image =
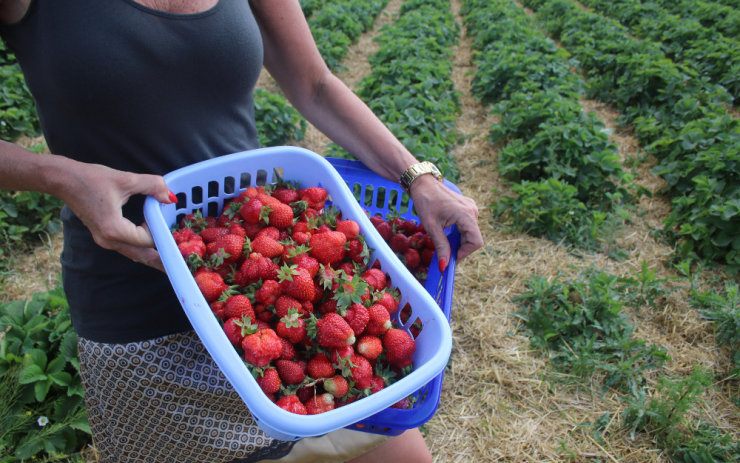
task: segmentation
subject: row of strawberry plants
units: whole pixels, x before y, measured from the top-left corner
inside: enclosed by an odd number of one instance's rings
[[[728,114],[722,92],[716,92],[692,71],[669,60],[655,45],[632,37],[626,28],[614,21],[583,10],[572,0],[523,0],[524,5],[537,9],[537,20],[578,59],[587,79],[591,96],[613,105],[622,112],[622,122],[631,125],[643,147],[659,161],[655,171],[667,181],[666,191],[672,198],[672,210],[666,221],[666,231],[679,243],[678,250],[681,255],[723,261],[731,272],[740,269],[740,242],[737,231],[740,227],[740,123]]]
[[[369,0],[360,2],[355,0],[337,0],[329,2],[325,2],[321,8],[314,11],[308,22],[317,45],[322,56],[329,67],[334,70],[339,69],[343,58],[347,53],[351,44],[357,40],[361,34],[371,28],[376,18],[386,5],[388,0]]]
[[[394,23],[383,27],[376,40],[380,47],[377,53],[369,58],[372,70],[359,84],[358,94],[408,149],[420,159],[434,162],[446,176],[454,180],[458,177],[458,168],[449,152],[456,142],[455,122],[460,110],[459,100],[452,81],[452,60],[453,48],[459,37],[459,27],[451,13],[449,0],[410,0],[402,5],[399,18]],[[331,147],[329,155],[344,155],[339,149]]]
[[[636,0],[583,0],[582,3],[619,21],[639,37],[658,42],[665,55],[676,61],[685,63],[713,82],[725,87],[735,100],[740,96],[740,44],[735,40],[730,39],[715,31],[704,27],[696,19],[684,18],[669,13],[655,3]]]
[[[304,14],[307,18],[313,15],[313,13],[319,10],[326,4],[327,0],[300,0],[300,5],[302,10]]]
[[[689,375],[681,376],[667,373],[662,367],[669,357],[664,347],[649,344],[634,335],[635,327],[625,313],[626,309],[662,311],[669,287],[643,264],[642,272],[633,277],[620,278],[605,272],[589,270],[572,279],[535,276],[526,283],[526,290],[514,299],[520,308],[515,314],[522,322],[522,329],[529,335],[532,346],[546,352],[555,371],[562,373],[564,380],[572,382],[574,378],[609,389],[622,404],[619,414],[608,411],[592,425],[591,436],[604,438],[606,422],[612,423],[632,438],[639,433],[646,436],[660,448],[670,461],[701,463],[739,461],[740,445],[731,434],[711,423],[712,417],[701,413],[703,395],[712,388],[715,373],[696,367]],[[717,376],[725,380],[725,373],[717,372]]]
[[[729,6],[712,2],[699,0],[655,0],[656,3],[667,10],[684,18],[690,18],[698,21],[704,26],[720,33],[729,38],[737,38],[740,34],[740,13],[737,9],[740,5],[733,8]]]
[[[493,207],[499,214],[506,214],[517,227],[532,234],[583,247],[593,245],[598,238],[600,226],[604,224],[609,212],[628,197],[625,187],[629,177],[622,169],[616,146],[610,142],[604,126],[594,115],[585,113],[579,102],[584,82],[571,70],[572,63],[567,54],[537,30],[533,20],[511,0],[467,0],[462,10],[469,35],[473,38],[477,70],[473,82],[473,93],[485,103],[494,103],[492,110],[501,120],[491,128],[491,142],[503,145],[499,157],[499,170],[502,176],[517,183],[511,188],[518,196],[501,200]]]

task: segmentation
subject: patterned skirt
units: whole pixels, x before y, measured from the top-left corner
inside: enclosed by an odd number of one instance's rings
[[[121,344],[100,343],[81,338],[78,343],[82,378],[85,389],[85,397],[94,444],[103,462],[255,462],[267,459],[277,459],[289,453],[294,443],[273,440],[261,432],[245,405],[210,357],[195,333],[191,331],[140,342]]]

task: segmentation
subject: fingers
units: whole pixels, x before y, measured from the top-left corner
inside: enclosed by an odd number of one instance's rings
[[[117,251],[135,262],[143,264],[161,271],[165,271],[158,252],[153,248],[144,248],[128,245],[121,245]]]
[[[422,218],[422,222],[425,223],[425,229],[432,240],[434,244],[437,255],[440,271],[444,271],[450,259],[450,245],[446,235],[443,229],[445,225],[439,223],[436,219],[436,217],[429,217],[425,219]]]
[[[129,189],[130,194],[138,194],[151,195],[160,202],[168,204],[171,203],[176,202],[176,198],[173,193],[171,193],[164,180],[161,176],[144,174],[131,174]]]
[[[483,246],[483,239],[479,228],[476,221],[469,218],[466,220],[462,220],[457,223],[458,229],[461,235],[461,244],[458,250],[457,257],[458,260],[462,260],[476,250]]]

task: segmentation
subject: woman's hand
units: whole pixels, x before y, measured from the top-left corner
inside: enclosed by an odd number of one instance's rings
[[[477,222],[478,214],[478,208],[472,199],[456,193],[451,190],[431,175],[422,175],[412,183],[410,191],[414,206],[427,232],[433,241],[437,252],[440,270],[445,270],[450,257],[450,245],[444,232],[444,228],[455,223],[461,235],[461,244],[456,257],[460,260],[483,246],[483,239]]]
[[[121,208],[132,195],[140,194],[151,195],[163,203],[171,203],[175,201],[161,176],[131,173],[117,170],[101,165],[78,162],[65,158],[62,178],[56,192],[56,196],[63,200],[91,232],[94,240],[101,247],[118,252],[132,260],[163,271],[162,264],[150,233],[146,224],[136,225],[124,217]]]

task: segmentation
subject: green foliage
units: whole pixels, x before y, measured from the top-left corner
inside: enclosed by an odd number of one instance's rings
[[[311,16],[314,12],[322,8],[326,2],[326,0],[300,0],[300,5],[304,13],[307,18]]]
[[[17,64],[0,65],[0,139],[13,140],[22,135],[34,135],[39,133],[39,125],[34,101],[26,85],[22,72]]]
[[[559,277],[550,281],[542,277],[535,277],[527,282],[527,290],[515,299],[520,308],[516,315],[523,320],[533,346],[550,352],[550,361],[558,370],[578,376],[589,377],[598,374],[603,375],[603,386],[637,394],[644,387],[646,372],[660,367],[668,357],[663,349],[633,337],[633,326],[624,315],[617,277],[601,272],[591,271],[572,280],[562,281]]]
[[[536,8],[538,20],[577,58],[587,77],[591,96],[615,105],[623,114],[623,123],[634,125],[637,136],[647,151],[659,160],[656,170],[668,183],[667,193],[673,197],[673,209],[666,222],[666,228],[678,244],[677,249],[679,257],[695,257],[724,262],[731,273],[740,270],[740,242],[737,238],[740,227],[740,170],[737,163],[740,158],[740,121],[728,115],[724,105],[732,100],[723,88],[708,81],[691,68],[672,62],[658,45],[634,38],[625,27],[613,21],[579,8],[573,0],[524,0],[525,5]],[[652,18],[656,10],[646,5],[639,14],[627,15],[625,9],[636,2],[610,2],[615,15],[619,13],[626,25]],[[740,74],[734,70],[735,79]]]
[[[360,84],[359,95],[388,127],[407,149],[420,159],[434,162],[447,177],[453,180],[457,179],[458,169],[449,152],[457,140],[454,126],[459,110],[459,100],[452,81],[452,47],[459,36],[459,29],[449,8],[449,2],[437,0],[416,0],[402,7],[400,16],[396,22],[383,28],[377,39],[380,49],[370,60],[372,71]]]
[[[660,447],[666,450],[672,461],[694,463],[733,462],[740,458],[740,443],[734,441],[731,435],[724,434],[717,429],[704,423],[694,424],[686,417],[690,410],[695,407],[701,396],[712,382],[712,378],[709,372],[696,368],[689,376],[682,378],[661,377],[653,397],[648,397],[643,393],[629,399],[622,416],[623,425],[630,430],[633,437],[638,432],[646,433],[654,438]]]
[[[682,17],[671,14],[654,3],[635,0],[610,1],[606,0],[584,0],[583,3],[614,18],[629,28],[636,35],[645,39],[655,41],[666,56],[675,61],[684,63],[712,81],[725,87],[734,98],[740,97],[740,47],[736,41],[726,38],[716,31],[705,27],[698,21],[690,17]],[[679,2],[672,1],[673,6]]]
[[[309,25],[317,45],[322,56],[329,67],[335,70],[341,68],[341,60],[346,54],[350,45],[356,41],[363,32],[369,30],[377,16],[387,3],[387,0],[371,0],[360,2],[352,0],[336,0],[331,2],[323,1],[320,9],[312,8],[312,15],[309,19]]]
[[[511,189],[520,196],[499,200],[493,209],[499,214],[507,216],[516,227],[529,233],[584,248],[593,248],[605,223],[614,221],[610,215],[630,196],[624,186],[631,178],[623,171],[616,147],[609,140],[605,127],[594,115],[584,113],[579,101],[583,91],[583,84],[579,76],[571,71],[575,63],[568,54],[540,32],[530,17],[511,0],[470,0],[464,3],[462,11],[476,51],[475,60],[477,70],[473,80],[473,93],[484,102],[494,102],[493,111],[501,120],[491,128],[491,141],[503,144],[499,157],[499,170],[502,176],[516,183]]]
[[[738,291],[738,284],[734,282],[727,282],[723,293],[719,291],[691,291],[691,303],[699,310],[703,317],[714,322],[716,342],[720,345],[728,347],[734,367],[731,375],[740,380],[740,295]]]
[[[75,453],[90,441],[90,431],[84,408],[82,387],[79,376],[79,363],[76,350],[76,335],[72,329],[66,300],[60,288],[46,293],[37,293],[29,301],[15,301],[0,306],[0,374],[0,461],[6,462],[44,457],[58,459]]]
[[[55,233],[59,231],[61,224],[59,217],[59,213],[62,203],[55,197],[35,192],[0,191],[0,259],[5,259],[6,250],[19,245],[43,233]],[[0,269],[5,266],[0,262]]]
[[[255,89],[254,94],[255,118],[260,144],[266,146],[284,145],[289,141],[301,140],[305,134],[307,123],[295,109],[280,95],[261,89]]]
[[[513,197],[504,196],[491,206],[495,216],[506,218],[513,228],[535,236],[544,237],[553,241],[587,249],[596,247],[602,227],[606,220],[606,214],[596,211],[590,211],[586,205],[577,198],[578,192],[574,186],[552,178],[535,182],[525,181],[512,185],[512,191],[517,195]]]

